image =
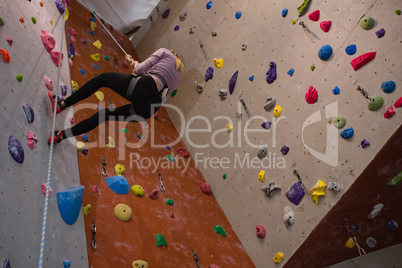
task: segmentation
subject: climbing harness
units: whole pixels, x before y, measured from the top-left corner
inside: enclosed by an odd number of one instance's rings
[[[92,246],[96,251],[96,226],[94,220],[92,223]]]
[[[362,252],[364,256],[365,254],[366,256],[366,253],[364,249],[360,247],[360,245],[358,244],[356,239],[354,238],[352,233],[348,226],[348,224],[346,218],[343,219],[343,224],[345,228],[346,228],[349,233],[349,234],[351,237],[351,238],[355,244],[358,248],[359,255],[362,256]]]
[[[194,250],[191,250],[193,255],[193,257],[196,263],[197,267],[198,268],[200,268],[199,260],[198,256]]]
[[[160,181],[160,190],[163,192],[165,192],[165,188],[162,181],[163,179],[161,173],[157,170],[158,177]]]
[[[359,86],[357,86],[356,90],[357,90],[362,93],[363,96],[365,97],[369,104],[372,104],[372,101],[369,95],[368,94],[364,89]]]

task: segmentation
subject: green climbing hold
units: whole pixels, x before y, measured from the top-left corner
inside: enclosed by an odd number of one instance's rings
[[[360,25],[363,29],[368,30],[372,29],[374,25],[374,19],[368,16],[364,16],[360,21]]]
[[[167,246],[167,244],[166,240],[164,236],[159,234],[156,234],[155,237],[155,239],[157,247],[163,246]]]
[[[397,9],[396,11],[395,9],[395,14],[398,15],[402,14],[401,13],[401,10]],[[0,25],[1,25],[1,24],[0,23]]]
[[[93,11],[89,14],[93,17],[95,17],[95,14],[97,14]]]
[[[16,79],[20,82],[22,82],[23,78],[21,74],[18,74],[16,77]]]
[[[174,162],[175,159],[174,158],[172,155],[167,155],[167,159],[171,162]]]
[[[221,234],[222,237],[226,237],[226,235],[225,231],[221,226],[215,225],[214,227],[214,231],[219,234]]]
[[[226,179],[227,178],[227,174],[226,173],[223,175],[223,179]]]
[[[126,133],[129,133],[129,130],[125,128],[121,128],[122,131]]]
[[[311,64],[310,70],[313,71],[314,71],[315,67],[314,63],[312,66]]]
[[[384,101],[382,97],[380,96],[374,96],[374,98],[373,96],[371,100],[372,102],[372,103],[368,105],[368,109],[372,111],[375,111],[379,109],[383,106]]]
[[[177,91],[177,89],[176,89],[171,93],[171,97],[174,97],[176,95]]]
[[[106,54],[104,58],[106,61],[110,61],[110,57],[107,55]]]
[[[303,14],[304,16],[304,14],[307,9],[310,2],[310,0],[304,0],[304,3],[297,8],[297,9],[299,13],[299,17],[301,17]]]
[[[31,17],[32,22],[35,24],[37,23],[37,21],[35,17]]]
[[[401,183],[402,185],[402,171],[399,173],[392,179],[387,183],[388,186],[392,186],[395,187],[400,185]]]
[[[97,73],[94,73],[94,76],[97,76]]]
[[[174,205],[174,201],[170,198],[169,198],[164,202],[168,205],[173,206]]]
[[[0,16],[0,26],[4,26],[5,23],[4,22],[2,18]]]
[[[346,124],[346,118],[345,120],[344,116],[339,116],[335,118],[334,117],[333,122],[334,126],[339,129],[343,128]]]

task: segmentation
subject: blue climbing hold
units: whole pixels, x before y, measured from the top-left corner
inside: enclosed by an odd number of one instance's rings
[[[332,89],[332,93],[335,95],[341,94],[340,93],[340,88],[336,86],[334,87],[336,88]]]
[[[70,268],[71,263],[70,260],[64,260],[63,263],[64,268]]]
[[[108,186],[111,189],[116,193],[119,194],[128,194],[130,191],[130,186],[128,182],[124,177],[120,175],[115,175],[117,176],[110,177],[106,177],[105,179]]]
[[[72,56],[70,51],[68,51],[68,58],[72,59]]]
[[[352,127],[348,127],[350,128],[347,128],[340,133],[340,136],[345,139],[352,137],[354,133],[354,131]]]
[[[254,75],[253,75],[249,77],[249,81],[253,81],[254,79]]]
[[[82,43],[87,44],[87,41],[85,40],[82,41],[84,42]]]
[[[286,17],[288,12],[288,9],[286,8],[282,10],[282,17]]]
[[[84,140],[82,141],[88,142],[89,140],[89,136],[87,134],[83,134],[82,139]]]
[[[89,18],[89,21],[92,22],[96,22],[95,18]]]
[[[76,221],[79,215],[81,209],[84,192],[85,187],[83,185],[79,185],[58,193],[57,194],[57,199],[59,211],[61,216],[66,224],[73,225]]]
[[[236,19],[240,19],[241,15],[242,17],[242,13],[243,12],[239,11],[238,12],[237,11],[235,15]]]
[[[350,55],[354,55],[357,51],[357,49],[356,45],[352,44],[352,45],[347,46],[345,49],[346,54]]]
[[[323,45],[325,46],[322,46],[318,52],[318,55],[320,59],[324,61],[328,60],[331,56],[332,55],[332,51],[333,51],[331,46],[327,45]]]
[[[294,69],[292,67],[287,73],[289,75],[291,76],[289,77],[292,77],[294,73]]]
[[[89,34],[92,36],[94,36],[94,32],[93,31],[89,31]]]
[[[386,226],[389,230],[394,231],[398,229],[398,224],[395,220],[391,220],[387,222],[386,225]]]
[[[80,70],[79,72],[84,75],[86,75],[86,74],[84,70]]]
[[[94,64],[94,68],[97,69],[98,69],[98,65],[96,64]]]
[[[381,87],[384,93],[388,94],[393,92],[395,89],[395,87],[396,85],[394,81],[387,81],[382,83]]]
[[[211,9],[212,5],[212,1],[209,1],[206,6],[206,7],[208,10]]]

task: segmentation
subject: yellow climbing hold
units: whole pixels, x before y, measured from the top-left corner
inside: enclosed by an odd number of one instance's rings
[[[233,126],[229,123],[227,125],[227,131],[229,132],[233,130]]]
[[[274,117],[279,117],[281,115],[282,111],[282,107],[278,105],[276,105],[273,112],[274,113]]]
[[[82,142],[78,141],[76,144],[77,150],[78,151],[80,152],[84,150],[85,148],[85,144]]]
[[[104,93],[100,91],[96,91],[95,94],[95,95],[98,99],[98,100],[102,102],[104,99]]]
[[[213,60],[218,69],[222,68],[223,64],[223,59],[219,59],[215,58]]]
[[[137,260],[133,262],[132,265],[133,268],[147,268],[149,267],[147,262],[141,260]]]
[[[54,20],[52,18],[50,21],[51,26],[55,25],[54,24]]]
[[[89,213],[91,209],[91,204],[89,204],[83,208],[84,216],[87,216]]]
[[[134,185],[131,187],[131,191],[137,196],[143,196],[144,194],[144,189],[139,185]]]
[[[121,204],[116,205],[113,211],[114,216],[118,219],[122,221],[128,221],[131,219],[132,215],[132,211],[130,207],[128,205],[124,204],[121,203]]]
[[[98,40],[94,42],[93,45],[99,49],[101,49],[102,45],[100,41]]]
[[[279,252],[274,256],[273,261],[276,263],[281,263],[281,261],[282,261],[284,257],[284,253],[283,252]]]
[[[326,184],[323,181],[319,180],[318,181],[315,185],[309,192],[312,198],[316,205],[318,205],[318,200],[319,196],[323,196],[327,195],[325,193]]]
[[[94,60],[98,62],[99,60],[100,62],[101,56],[99,53],[94,53],[96,54],[91,54],[90,57]]]
[[[78,83],[72,80],[71,81],[71,85],[74,90],[75,91],[79,89]]]
[[[114,149],[115,147],[115,143],[114,139],[110,136],[108,138],[108,144],[107,142],[106,147],[110,149]]]
[[[354,240],[353,242],[353,240],[351,236],[347,241],[346,243],[346,247],[351,249],[352,248],[355,246],[355,242],[354,242],[355,240],[356,242],[356,237],[352,237],[355,239]]]
[[[96,31],[95,30],[97,26],[95,22],[91,21],[90,24],[90,28],[92,31]]]
[[[265,180],[265,171],[261,170],[259,173],[258,178],[260,182],[264,182]]]
[[[116,164],[114,169],[115,175],[121,175],[125,173],[125,169],[124,165],[120,164]]]
[[[67,21],[69,17],[69,11],[66,7],[65,11],[65,15],[64,13],[65,19],[65,21]]]
[[[296,24],[297,20],[295,19],[293,19],[292,22],[292,24]]]

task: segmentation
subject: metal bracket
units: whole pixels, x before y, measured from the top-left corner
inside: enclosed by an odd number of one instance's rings
[[[92,246],[96,251],[96,226],[93,220],[92,225]]]

